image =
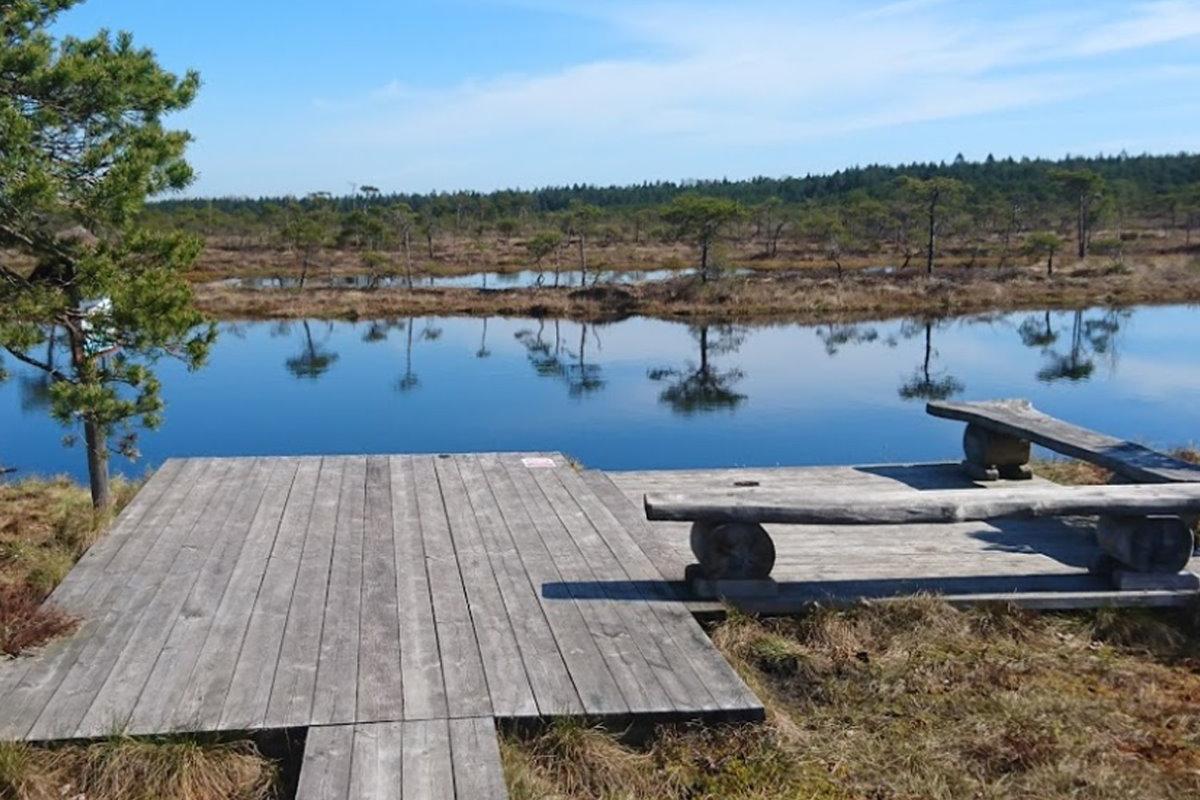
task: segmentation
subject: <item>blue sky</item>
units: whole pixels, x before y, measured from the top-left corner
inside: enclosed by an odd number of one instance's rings
[[[170,120],[197,137],[189,156],[201,175],[189,193],[202,196],[347,192],[354,183],[402,191],[504,188],[580,182],[610,183],[826,172],[857,164],[1001,156],[1200,151],[1200,0],[1009,2],[918,0],[862,2],[551,0],[204,0],[88,0],[61,18],[59,31],[89,35],[100,27],[129,30],[171,70],[199,69],[205,85],[194,107]]]

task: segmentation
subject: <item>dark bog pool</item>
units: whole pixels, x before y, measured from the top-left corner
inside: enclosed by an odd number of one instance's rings
[[[726,465],[857,463],[957,458],[961,426],[925,416],[925,399],[1025,396],[1049,412],[1092,427],[1160,446],[1200,440],[1200,308],[1162,307],[1122,311],[1023,313],[927,322],[898,320],[858,325],[735,327],[635,319],[604,325],[518,319],[424,318],[352,323],[314,321],[226,323],[207,369],[193,375],[166,361],[159,365],[167,407],[162,429],[141,433],[141,462],[114,461],[120,472],[138,472],[171,456],[511,450],[560,450],[600,468],[675,468]],[[10,380],[0,385],[0,464],[17,467],[21,474],[63,472],[83,476],[84,453],[61,444],[67,430],[49,418],[44,383],[9,358]]]

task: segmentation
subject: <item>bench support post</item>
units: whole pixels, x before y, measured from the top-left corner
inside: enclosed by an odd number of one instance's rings
[[[693,523],[690,538],[691,548],[698,562],[687,568],[686,577],[696,594],[705,598],[770,596],[777,593],[777,586],[770,576],[776,557],[774,544],[766,530],[760,524],[735,522],[723,523],[700,520]]]
[[[1032,473],[1028,465],[1031,450],[1030,441],[997,433],[970,422],[964,431],[963,446],[965,458],[963,464],[964,469],[973,480],[994,481],[1002,478],[1010,480],[1023,480],[1032,478]]]
[[[1157,515],[1144,517],[1106,516],[1100,518],[1096,530],[1097,542],[1115,576],[1119,577],[1120,573],[1136,573],[1146,576],[1172,576],[1187,568],[1194,549],[1193,535],[1188,524],[1179,516]]]

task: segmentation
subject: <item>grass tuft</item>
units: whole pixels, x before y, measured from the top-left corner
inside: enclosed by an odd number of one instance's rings
[[[40,594],[26,586],[0,584],[0,656],[16,657],[51,640],[74,630],[78,623],[77,619],[51,606],[44,606]]]
[[[713,640],[767,705],[768,721],[760,726],[664,727],[636,745],[594,729],[565,739],[560,732],[505,741],[504,753],[515,798],[753,798],[760,800],[803,798],[931,798],[935,800],[1022,798],[1153,799],[1200,795],[1200,607],[1176,612],[1114,610],[1066,614],[1041,613],[998,605],[959,610],[932,597],[842,609],[818,608],[796,617],[761,620],[734,613],[712,630]]]
[[[275,796],[279,772],[274,764],[262,756],[252,742],[205,743],[189,740],[138,740],[118,737],[96,743],[46,747],[0,742],[0,800],[47,800],[67,797],[94,800],[262,800]]]

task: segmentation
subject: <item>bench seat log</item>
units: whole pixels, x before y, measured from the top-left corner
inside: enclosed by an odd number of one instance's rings
[[[933,416],[967,423],[967,431],[964,435],[965,468],[972,477],[984,480],[997,477],[1024,477],[1013,465],[1014,458],[1023,454],[1027,463],[1029,442],[1064,455],[1098,465],[1129,481],[1149,483],[1200,482],[1200,465],[1191,464],[1132,442],[1077,426],[1038,411],[1028,401],[1016,399],[975,402],[934,401],[927,404],[926,411]]]
[[[751,490],[744,492],[701,494],[648,494],[643,498],[647,520],[693,522],[692,546],[707,579],[766,579],[774,562],[774,546],[767,548],[756,531],[764,524],[837,525],[928,524],[1002,519],[1071,516],[1099,516],[1097,544],[1117,565],[1143,573],[1175,573],[1186,567],[1192,552],[1192,534],[1181,516],[1200,513],[1200,483],[1089,486],[1043,486],[988,490],[972,489],[882,492],[870,494],[830,491],[818,497],[797,495],[791,492]],[[729,549],[742,547],[744,552],[730,556]],[[721,537],[722,529],[733,533]]]
[[[872,493],[828,491],[817,497],[777,491],[691,495],[685,494],[647,494],[644,499],[648,520],[797,524],[861,525],[980,521],[999,518],[1028,518],[1066,516],[1147,516],[1159,514],[1182,515],[1200,513],[1200,482],[1188,484],[1075,486],[1024,486],[1018,489],[957,489],[914,492],[910,490]]]

